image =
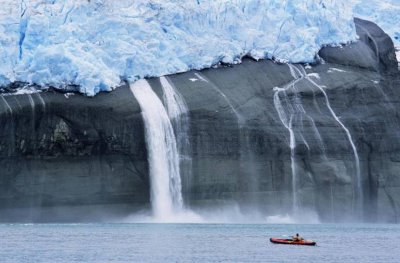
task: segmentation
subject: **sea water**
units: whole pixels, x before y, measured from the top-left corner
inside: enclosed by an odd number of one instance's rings
[[[296,224],[279,225],[267,224],[37,224],[28,225],[16,224],[2,224],[0,228],[0,262],[326,262],[400,262],[400,225],[332,224],[300,225]],[[316,247],[280,245],[270,243],[268,238],[289,235],[299,233],[305,238],[314,240],[318,243]]]

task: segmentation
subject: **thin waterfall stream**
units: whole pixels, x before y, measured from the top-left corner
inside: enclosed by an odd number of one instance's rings
[[[14,121],[13,112],[12,108],[5,98],[4,95],[0,95],[0,97],[2,100],[5,106],[7,112],[9,113],[10,117],[10,122],[12,132],[10,133],[11,141],[9,148],[9,153],[10,155],[15,154],[15,126]]]
[[[322,138],[314,121],[306,112],[297,96],[298,90],[295,85],[301,80],[305,80],[322,92],[326,105],[330,114],[335,121],[345,133],[351,147],[354,156],[356,173],[355,178],[355,199],[352,204],[358,208],[362,208],[363,197],[360,172],[360,163],[358,153],[350,131],[339,118],[331,107],[328,96],[323,87],[319,85],[306,73],[304,68],[300,66],[299,68],[294,65],[288,64],[289,69],[291,74],[294,79],[282,88],[278,87],[274,87],[274,105],[280,119],[285,128],[289,131],[290,139],[289,145],[291,152],[292,187],[293,195],[293,211],[296,212],[299,206],[298,193],[298,175],[296,169],[296,161],[294,153],[296,146],[296,131],[294,131],[294,121],[297,115],[299,115],[301,120],[301,125],[303,122],[303,115],[309,120],[312,128],[319,143],[323,156],[323,160],[328,161],[326,155],[326,150]],[[294,92],[294,102],[288,98],[287,92],[291,88]],[[299,137],[308,148],[308,144],[302,135],[300,130]],[[286,106],[282,105],[284,101]]]
[[[255,156],[253,150],[251,146],[251,131],[247,125],[245,117],[235,107],[232,102],[222,90],[214,83],[200,72],[194,73],[194,75],[202,81],[210,85],[225,101],[230,108],[232,112],[235,116],[237,120],[238,130],[239,134],[240,154],[240,169],[242,169],[244,174],[247,174],[246,183],[238,183],[242,185],[246,185],[245,191],[251,192],[249,194],[251,202],[256,202],[255,192],[258,191],[259,184],[258,180],[259,174],[255,166]],[[251,164],[246,166],[247,163]]]
[[[211,85],[212,88],[223,97],[235,115],[237,119],[239,127],[241,129],[244,124],[244,119],[241,115],[235,108],[232,103],[222,91],[213,83],[200,73],[194,73],[200,80],[205,82]]]
[[[170,120],[174,129],[176,138],[177,145],[179,156],[181,177],[182,181],[182,187],[185,193],[189,193],[190,191],[192,172],[192,167],[191,148],[189,134],[190,127],[189,118],[189,111],[185,101],[182,95],[178,92],[176,88],[168,77],[164,76],[165,77],[160,77],[160,81],[163,92],[163,101]]]
[[[302,79],[294,73],[296,72],[289,66],[291,75],[295,78],[285,86],[283,88],[277,87],[274,88],[274,105],[280,119],[285,128],[289,131],[289,142],[291,163],[292,181],[292,205],[293,213],[296,214],[299,206],[298,201],[298,193],[297,189],[298,181],[296,168],[295,151],[296,145],[296,141],[295,134],[293,130],[293,119],[295,112],[294,107],[289,103],[288,111],[286,111],[281,101],[280,97],[280,93],[283,93],[286,101],[288,100],[286,92],[289,88],[294,88],[296,83]]]
[[[356,181],[355,188],[356,194],[354,202],[358,208],[362,209],[363,199],[362,184],[361,179],[360,162],[358,152],[356,146],[354,142],[351,134],[349,130],[339,118],[331,107],[330,102],[328,96],[323,87],[319,85],[308,76],[303,67],[300,67],[301,71],[296,68],[302,76],[304,78],[321,91],[324,96],[326,103],[328,109],[332,116],[345,132],[352,149],[354,155],[356,171]]]

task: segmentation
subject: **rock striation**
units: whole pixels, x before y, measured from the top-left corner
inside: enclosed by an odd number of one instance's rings
[[[266,215],[292,213],[294,195],[299,211],[315,211],[322,221],[335,222],[358,220],[373,222],[400,222],[400,119],[399,115],[400,79],[393,44],[388,36],[372,22],[355,19],[359,41],[343,47],[325,47],[318,53],[322,63],[314,65],[290,65],[275,63],[269,60],[256,61],[246,58],[241,65],[228,66],[167,76],[168,81],[179,91],[188,106],[189,136],[191,151],[191,177],[185,177],[185,167],[181,167],[185,204],[194,207],[202,207],[229,201],[236,201],[243,213],[254,208]],[[147,153],[143,120],[138,103],[130,91],[127,84],[110,93],[102,93],[93,98],[75,94],[52,91],[21,95],[3,94],[0,98],[0,222],[84,221],[100,221],[123,216],[149,207],[149,183]],[[159,77],[147,80],[162,101],[163,93]],[[280,114],[276,102],[278,98],[284,114]],[[351,143],[344,127],[351,133]],[[361,184],[361,191],[357,191],[357,183]]]

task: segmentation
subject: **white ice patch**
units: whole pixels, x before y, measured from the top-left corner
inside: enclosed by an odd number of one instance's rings
[[[2,96],[22,95],[28,95],[43,92],[43,90],[39,89],[37,87],[30,85],[26,85],[16,88],[11,90],[13,91],[3,93]]]
[[[327,72],[329,73],[338,72],[342,72],[343,73],[348,71],[346,71],[341,69],[335,68],[329,68]]]
[[[74,93],[65,93],[64,96],[66,99],[69,99],[69,97],[75,95]]]
[[[307,74],[307,76],[312,77],[318,79],[320,79],[320,77],[318,73],[311,73]]]
[[[345,0],[328,1],[314,0],[305,1],[291,0],[237,0],[233,1],[221,0],[70,0],[33,0],[27,1],[1,0],[0,17],[0,87],[17,80],[42,86],[53,86],[61,89],[69,85],[78,85],[82,93],[92,96],[101,91],[109,91],[118,86],[122,80],[135,80],[146,77],[157,76],[211,67],[223,63],[239,63],[246,54],[256,59],[273,58],[279,61],[302,62],[313,62],[318,51],[323,45],[345,43],[356,39],[356,35],[352,11],[353,3]]]

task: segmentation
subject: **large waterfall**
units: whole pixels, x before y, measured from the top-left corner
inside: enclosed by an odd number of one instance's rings
[[[183,202],[181,190],[181,185],[179,161],[179,157],[176,140],[171,122],[165,109],[161,101],[153,91],[146,80],[139,80],[132,84],[130,88],[140,105],[144,122],[150,172],[151,194],[151,201],[154,217],[159,220],[169,220],[176,213],[181,211],[183,207]]]

